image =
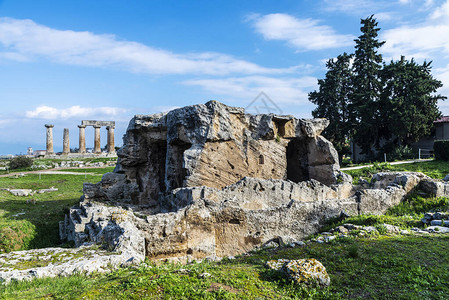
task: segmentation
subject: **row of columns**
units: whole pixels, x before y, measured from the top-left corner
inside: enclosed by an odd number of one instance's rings
[[[54,154],[53,141],[53,124],[46,124],[46,154],[50,155]],[[106,128],[108,132],[107,137],[107,151],[112,154],[115,153],[114,126],[107,126]],[[101,154],[100,131],[101,126],[93,125],[94,129],[94,154]],[[79,129],[79,149],[78,153],[86,153],[85,134],[85,129],[87,125],[78,125]],[[62,154],[66,154],[70,153],[69,129],[64,127],[63,142],[63,149]]]

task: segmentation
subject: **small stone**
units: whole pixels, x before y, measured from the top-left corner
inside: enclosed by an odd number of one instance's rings
[[[346,227],[342,226],[339,226],[335,228],[335,231],[338,232],[343,233],[347,233],[349,231]]]
[[[277,248],[279,246],[276,242],[272,241],[269,242],[263,245],[263,248]]]
[[[329,242],[335,239],[337,237],[335,236],[327,236],[326,238],[325,236],[325,241],[328,242]]]
[[[428,232],[437,233],[449,233],[449,229],[448,227],[438,226],[430,226],[432,227],[428,227],[427,230]]]
[[[444,215],[443,217],[443,213],[439,212],[437,212],[433,215],[433,219],[435,220],[439,220],[443,219]]]
[[[306,245],[306,243],[302,241],[296,241],[294,242],[297,246],[301,246],[301,247]]]
[[[396,226],[384,223],[385,224],[382,224],[385,228],[388,233],[398,233],[402,230],[397,226]]]
[[[364,230],[369,233],[375,232],[378,230],[373,226],[367,226],[363,227],[363,229]]]
[[[411,233],[407,230],[402,230],[401,229],[400,234],[404,235],[408,235]]]
[[[333,234],[329,232],[322,232],[321,235],[326,236],[330,236]]]
[[[308,259],[292,260],[288,262],[283,264],[282,270],[294,283],[299,284],[313,285],[317,285],[321,287],[326,287],[330,285],[330,280],[329,276],[326,271],[325,267],[317,260],[312,258],[313,259]]]
[[[430,223],[431,226],[449,226],[449,220],[432,220]]]
[[[425,219],[430,220],[434,219],[434,214],[429,212],[427,213],[425,213],[424,216]]]
[[[285,259],[280,259],[276,260],[273,260],[267,261],[265,265],[269,268],[273,270],[280,271],[282,267],[284,264],[289,262],[291,260]]]
[[[347,229],[351,231],[352,230],[358,230],[362,228],[362,226],[352,224],[348,223],[346,223],[342,225]]]
[[[17,196],[28,196],[34,193],[33,192],[31,189],[10,189],[9,192],[14,195]]]
[[[449,181],[449,174],[447,174],[443,179],[443,181]]]
[[[198,278],[207,278],[213,276],[209,273],[205,272],[199,275],[198,274]]]

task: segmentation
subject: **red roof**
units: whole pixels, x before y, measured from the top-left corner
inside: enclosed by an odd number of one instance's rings
[[[445,123],[449,122],[449,116],[444,116],[440,118],[433,122],[436,123]]]

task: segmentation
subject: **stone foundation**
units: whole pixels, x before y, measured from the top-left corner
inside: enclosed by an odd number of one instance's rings
[[[380,173],[375,176],[372,187],[353,186],[351,177],[339,171],[337,153],[330,142],[319,135],[329,123],[323,119],[304,120],[286,116],[245,114],[243,109],[230,107],[214,101],[205,104],[186,107],[163,114],[133,117],[124,138],[124,147],[118,151],[118,163],[113,173],[105,174],[101,182],[94,184],[85,184],[82,201],[61,224],[61,237],[74,240],[77,246],[89,241],[99,241],[105,226],[115,226],[118,206],[144,237],[145,256],[155,260],[176,260],[185,261],[234,255],[248,251],[274,240],[287,242],[300,240],[317,232],[327,219],[343,215],[382,214],[390,207],[396,205],[421,182],[430,181],[428,177],[418,173]]]

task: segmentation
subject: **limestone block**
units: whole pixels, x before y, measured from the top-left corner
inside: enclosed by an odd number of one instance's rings
[[[29,189],[9,189],[9,192],[14,195],[17,196],[28,196],[33,194],[33,190]]]
[[[379,172],[381,173],[374,174],[371,181],[374,189],[385,188],[389,186],[396,184],[402,186],[407,193],[414,189],[419,184],[421,180],[430,179],[430,178],[422,173],[418,172]]]
[[[375,214],[377,215],[384,214],[389,207],[399,204],[405,195],[407,194],[403,188],[390,186],[385,189],[365,189],[358,191],[356,195],[357,195],[359,203],[359,214]]]
[[[444,182],[428,179],[422,179],[420,183],[420,188],[425,192],[436,197],[448,197],[449,195],[449,182]]]
[[[325,268],[318,260],[312,258],[310,259],[291,260],[281,259],[268,261],[266,265],[270,268],[277,271],[281,271],[291,280],[296,284],[314,285],[321,287],[326,287],[330,285],[330,278]]]

